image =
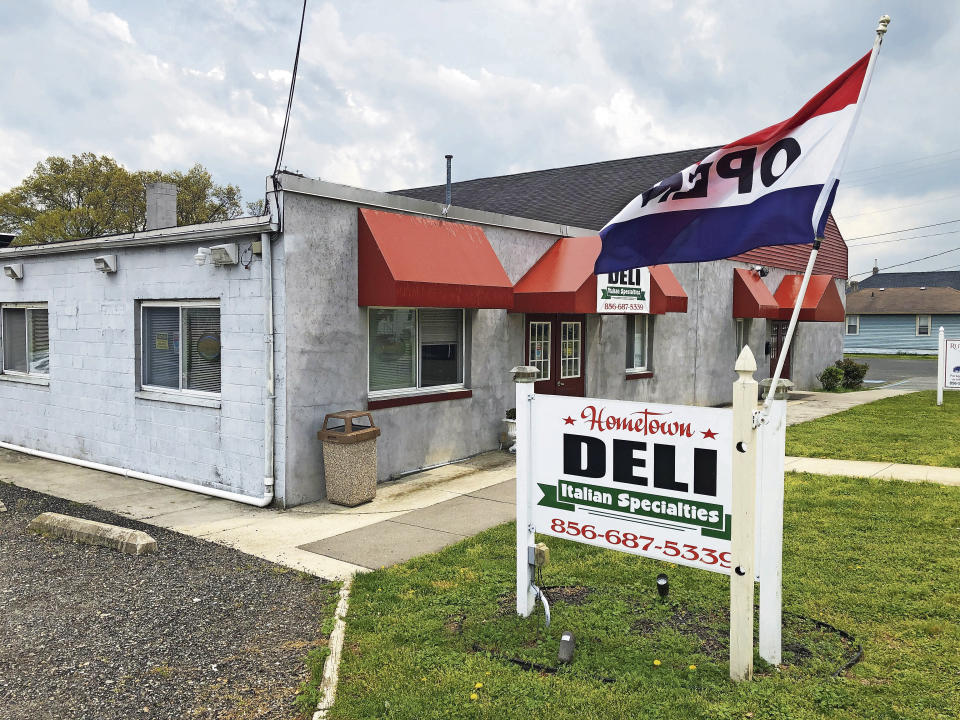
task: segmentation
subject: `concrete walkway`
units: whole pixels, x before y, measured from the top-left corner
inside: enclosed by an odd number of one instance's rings
[[[494,451],[454,465],[432,470],[379,486],[376,500],[356,508],[345,508],[325,502],[310,503],[289,510],[261,509],[226,500],[0,449],[0,481],[94,506],[151,524],[228,546],[282,565],[330,579],[342,579],[360,570],[399,562],[423,553],[436,551],[465,537],[514,518],[514,455]],[[367,534],[357,535],[357,530],[371,528]]]
[[[833,475],[869,478],[894,479],[912,482],[931,482],[952,486],[960,486],[960,468],[954,468],[869,461],[798,457],[786,456],[785,461],[785,472],[805,472],[824,475]]]
[[[787,403],[787,424],[792,425],[844,411],[856,406],[873,402],[882,399],[912,392],[911,390],[891,387],[844,393],[836,393],[804,391],[791,393]]]

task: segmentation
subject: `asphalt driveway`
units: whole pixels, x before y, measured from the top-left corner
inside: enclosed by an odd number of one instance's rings
[[[927,390],[936,388],[936,381],[937,361],[933,359],[868,358],[864,357],[855,357],[856,362],[869,364],[869,369],[864,382],[867,387],[885,387],[894,386],[899,389],[912,390]]]

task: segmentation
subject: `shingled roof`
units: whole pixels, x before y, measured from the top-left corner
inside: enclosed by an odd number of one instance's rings
[[[942,287],[960,290],[960,271],[930,271],[926,272],[908,272],[880,273],[868,277],[860,281],[858,285],[859,289],[874,288],[899,288]]]
[[[863,289],[846,295],[846,314],[872,315],[879,314],[949,314],[960,313],[960,290],[942,287],[928,287],[924,290],[917,287],[903,287],[880,289]]]
[[[452,201],[454,205],[598,231],[633,198],[659,181],[701,160],[717,148],[711,147],[695,149],[470,180],[452,183]],[[393,190],[394,194],[441,203],[445,201],[445,185]]]

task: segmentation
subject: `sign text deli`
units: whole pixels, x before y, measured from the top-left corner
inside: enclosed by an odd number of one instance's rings
[[[732,480],[732,410],[726,409],[636,403],[538,394],[531,404],[531,444],[537,457],[531,468],[531,517],[536,532],[723,573],[730,573],[730,531]]]

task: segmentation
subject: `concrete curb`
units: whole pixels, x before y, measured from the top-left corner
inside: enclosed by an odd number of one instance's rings
[[[64,538],[72,541],[108,547],[125,554],[136,555],[155,553],[158,545],[155,540],[144,532],[56,513],[46,512],[33,519],[28,526],[28,530],[47,537]]]
[[[330,653],[325,662],[323,675],[320,685],[322,696],[311,720],[325,720],[334,703],[338,683],[340,662],[345,635],[345,621],[348,610],[350,594],[353,579],[351,575],[344,580],[339,593],[340,597],[335,613],[335,624],[329,640]]]

